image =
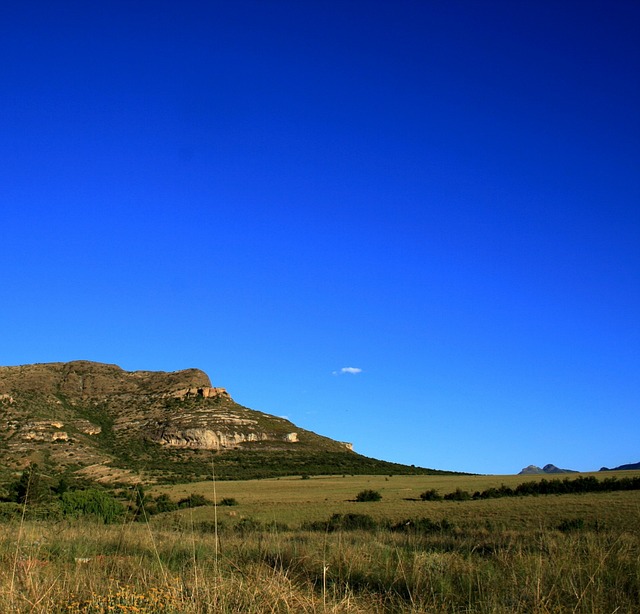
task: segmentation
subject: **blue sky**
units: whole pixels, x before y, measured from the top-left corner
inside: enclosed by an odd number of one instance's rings
[[[243,405],[292,419],[299,426],[352,443],[357,451],[377,458],[435,468],[486,473],[513,473],[532,463],[588,470],[640,460],[640,113],[640,5],[636,2],[467,1],[319,2],[237,0],[233,2],[14,2],[0,7],[0,365],[85,359],[118,364],[128,370],[201,368]]]

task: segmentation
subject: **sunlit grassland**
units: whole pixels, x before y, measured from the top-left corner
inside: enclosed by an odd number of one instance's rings
[[[520,497],[469,501],[420,501],[419,493],[435,487],[443,494],[461,488],[472,492],[503,484],[512,486],[541,476],[437,476],[337,477],[206,483],[154,488],[154,493],[168,492],[175,500],[194,492],[212,499],[235,498],[237,506],[202,507],[155,515],[150,521],[103,525],[83,520],[0,523],[0,612],[68,614],[126,612],[205,614],[238,612],[381,613],[548,614],[566,612],[586,614],[630,614],[640,612],[640,491]],[[309,530],[304,524],[336,514],[364,514],[379,521],[372,530]],[[389,530],[389,523],[421,518],[448,522],[439,529],[424,531]],[[383,496],[380,502],[355,503],[355,496],[361,489],[378,489]],[[574,529],[561,530],[562,522],[581,519]]]
[[[521,497],[460,502],[452,501],[425,502],[420,500],[420,493],[433,488],[443,495],[460,488],[471,493],[504,484],[513,487],[525,481],[539,481],[541,477],[561,479],[566,476],[326,476],[302,480],[298,477],[267,480],[220,482],[209,481],[183,485],[157,487],[154,492],[168,494],[176,500],[190,493],[201,494],[212,500],[235,499],[239,504],[231,508],[217,508],[216,513],[219,520],[233,524],[244,517],[250,517],[265,523],[274,522],[297,526],[307,521],[323,520],[335,513],[360,513],[369,515],[378,520],[398,521],[424,515],[434,519],[446,518],[459,524],[490,522],[502,527],[519,528],[537,528],[554,527],[565,518],[578,517],[589,523],[610,524],[625,530],[640,529],[640,492],[614,492],[555,496]],[[383,494],[381,502],[355,503],[355,496],[359,491],[371,488]],[[214,511],[210,506],[189,511],[189,516],[195,520],[213,520]],[[629,472],[612,472],[605,474],[582,474],[611,477],[622,477],[638,474]]]

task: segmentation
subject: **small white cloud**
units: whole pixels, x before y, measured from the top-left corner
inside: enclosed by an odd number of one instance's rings
[[[362,369],[354,367],[345,367],[341,369],[341,373],[357,374],[362,372]]]
[[[340,369],[341,370],[331,372],[333,375],[350,374],[358,374],[362,372],[362,369],[354,367],[344,367]]]

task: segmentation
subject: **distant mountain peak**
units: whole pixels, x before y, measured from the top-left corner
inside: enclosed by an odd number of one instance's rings
[[[625,464],[615,467],[611,469],[606,467],[602,467],[599,471],[609,471],[632,470],[636,470],[640,469],[640,462],[636,462],[638,463],[633,463]]]
[[[530,465],[524,468],[520,471],[518,475],[534,475],[571,473],[575,473],[576,471],[568,469],[561,469],[552,464],[547,464],[541,468],[535,465]]]

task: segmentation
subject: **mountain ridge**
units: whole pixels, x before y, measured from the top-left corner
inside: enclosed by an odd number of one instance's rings
[[[581,471],[566,469],[561,469],[552,464],[548,464],[541,468],[535,465],[530,465],[522,469],[517,475],[534,475],[555,474],[578,473]],[[613,468],[603,467],[598,472],[614,471],[633,470],[640,470],[640,462],[636,463],[624,464]]]
[[[534,465],[530,465],[524,468],[520,471],[518,475],[533,475],[554,474],[577,473],[577,471],[569,469],[561,469],[552,464],[548,464],[541,468]]]
[[[613,468],[603,467],[599,470],[603,472],[610,471],[635,470],[640,469],[640,461],[635,463],[630,463],[621,465]]]

